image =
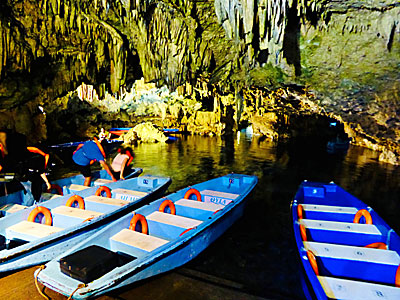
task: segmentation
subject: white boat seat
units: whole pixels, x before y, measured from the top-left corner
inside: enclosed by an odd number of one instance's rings
[[[396,300],[400,299],[400,288],[384,285],[358,281],[342,279],[331,277],[318,276],[318,279],[324,290],[326,294],[329,299],[357,300],[363,300],[367,299],[371,300],[375,299]]]
[[[97,203],[104,204],[119,206],[123,206],[128,204],[131,202],[123,200],[114,198],[110,198],[99,196],[92,195],[84,198],[85,203],[89,202],[93,202]]]
[[[24,220],[23,221],[11,226],[6,229],[6,237],[9,239],[19,239],[23,240],[30,241],[34,240],[38,238],[42,238],[54,233],[61,231],[63,228],[32,222]]]
[[[311,229],[323,230],[330,231],[334,231],[347,232],[365,234],[381,236],[380,232],[375,225],[364,224],[352,223],[342,222],[328,221],[316,220],[302,219],[298,222],[306,227],[306,228]]]
[[[335,213],[352,214],[356,214],[358,210],[357,208],[353,207],[332,206],[325,205],[301,204],[305,211],[321,212],[330,213]]]
[[[98,178],[99,179],[95,179],[93,182],[94,185],[97,186],[103,185],[105,184],[112,183],[113,181],[108,179]]]
[[[236,194],[223,192],[212,190],[204,190],[200,192],[203,195],[207,195],[221,198],[225,198],[233,200],[240,196],[238,195],[240,194]]]
[[[41,198],[46,201],[52,199],[59,197],[61,197],[61,195],[50,193],[42,193]]]
[[[204,202],[192,200],[185,199],[181,199],[175,202],[176,207],[178,205],[192,208],[204,210],[214,212],[225,207],[224,205],[217,204],[209,202]]]
[[[146,217],[147,220],[161,223],[170,225],[187,229],[195,227],[201,224],[203,222],[202,221],[190,218],[174,215],[157,211],[155,211]]]
[[[118,242],[123,243],[136,248],[149,252],[169,242],[170,241],[156,237],[131,230],[127,229],[124,229],[111,237],[111,240]]]
[[[24,209],[28,207],[23,205],[17,204],[13,204],[9,203],[11,204],[7,204],[0,207],[0,211],[2,211],[7,215]]]
[[[324,243],[312,242],[303,242],[304,246],[306,250],[311,250],[316,256],[320,257],[324,257],[337,259],[352,260],[369,262],[382,264],[393,265],[397,266],[400,265],[400,257],[397,252],[389,250],[385,250],[370,248],[341,245]]]
[[[97,217],[103,214],[104,213],[77,208],[65,206],[60,206],[51,210],[52,215],[60,215],[70,217],[72,217],[84,220],[91,218]],[[55,216],[53,216],[53,219],[55,219]]]
[[[84,190],[88,188],[90,188],[90,187],[82,185],[74,184],[72,184],[66,187],[70,190],[80,191]]]

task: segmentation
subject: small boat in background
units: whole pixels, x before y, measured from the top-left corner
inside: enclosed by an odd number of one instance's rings
[[[76,193],[57,197],[36,205],[19,210],[0,219],[0,272],[5,272],[43,263],[63,253],[82,240],[92,235],[104,225],[149,202],[160,197],[167,189],[171,182],[170,178],[146,175],[135,178],[113,182],[87,188]],[[102,197],[104,192],[108,197]]]
[[[143,206],[111,223],[86,240],[67,251],[35,272],[36,279],[49,288],[74,299],[82,299],[101,295],[107,292],[179,267],[194,258],[225,232],[234,222],[242,216],[247,197],[257,184],[258,177],[238,174],[230,174],[188,187]]]
[[[291,205],[291,209],[295,239],[300,257],[305,273],[306,281],[303,286],[307,299],[349,299],[353,300],[370,299],[400,299],[400,238],[388,224],[370,207],[335,184],[314,183],[305,181],[301,184]]]

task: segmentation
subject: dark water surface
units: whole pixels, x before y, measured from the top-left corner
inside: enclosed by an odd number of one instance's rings
[[[173,192],[186,186],[233,172],[258,175],[259,182],[254,191],[254,195],[249,200],[243,217],[220,238],[199,256],[185,266],[185,268],[221,278],[238,283],[242,289],[252,295],[275,299],[304,299],[300,281],[301,269],[292,231],[290,212],[290,204],[298,187],[302,180],[329,182],[333,181],[374,208],[396,231],[400,233],[400,219],[397,214],[400,210],[399,193],[400,168],[377,162],[377,154],[369,150],[351,146],[347,154],[337,156],[328,154],[323,145],[304,140],[281,143],[275,143],[255,137],[248,137],[243,133],[232,138],[189,136],[180,137],[177,141],[167,144],[142,144],[135,148],[134,166],[143,168],[144,173],[172,177],[172,183],[168,192]],[[211,294],[209,299],[214,299]]]

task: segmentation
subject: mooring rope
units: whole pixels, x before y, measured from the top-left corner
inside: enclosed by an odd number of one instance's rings
[[[45,266],[43,265],[41,265],[38,270],[38,271],[35,276],[35,284],[38,291],[40,295],[44,297],[46,300],[50,300],[50,298],[41,291],[38,283],[38,279],[37,279],[40,272],[44,269],[45,269]]]
[[[79,284],[78,286],[71,294],[68,298],[67,300],[73,299],[72,298],[74,294],[78,289],[86,287],[86,284]]]

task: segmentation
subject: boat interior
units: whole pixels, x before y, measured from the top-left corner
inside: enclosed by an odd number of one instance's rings
[[[309,262],[328,298],[337,299],[350,299],[360,298],[369,299],[373,296],[386,295],[394,295],[400,299],[400,255],[400,238],[372,209],[339,187],[330,184],[323,186],[304,186],[297,200],[297,207],[298,227],[304,246],[301,256]]]

